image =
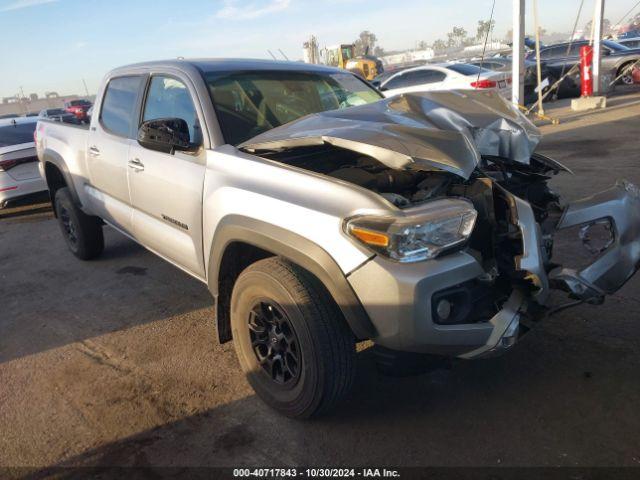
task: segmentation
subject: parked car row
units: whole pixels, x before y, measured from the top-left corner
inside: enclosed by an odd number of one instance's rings
[[[399,71],[378,82],[377,88],[387,97],[403,93],[408,93],[420,91],[462,89],[478,89],[495,90],[508,97],[510,93],[511,76],[503,72],[496,72],[473,65],[454,62],[420,66]]]
[[[0,208],[4,208],[10,200],[14,200],[47,190],[47,186],[38,169],[38,160],[35,149],[34,134],[39,117],[20,117],[0,120]]]
[[[44,109],[40,111],[38,116],[41,118],[45,118],[53,120],[65,122],[70,123],[80,123],[76,115],[62,108],[55,108],[51,109]]]
[[[511,82],[512,60],[507,57],[490,57],[490,58],[455,61],[444,63],[388,68],[386,72],[373,80],[373,84],[387,97],[403,93],[438,90],[467,89],[479,89],[496,90],[507,98],[511,98]],[[541,77],[544,83],[543,94],[560,79],[563,79],[557,90],[549,97],[562,98],[580,96],[580,71],[572,68],[580,63],[580,48],[590,43],[585,40],[576,41],[544,46],[540,49]],[[640,38],[630,38],[617,42],[610,40],[602,40],[602,64],[601,71],[610,78],[610,82],[629,85],[637,82],[640,77],[640,73],[631,67],[640,61]],[[527,55],[525,62],[524,101],[527,105],[537,100],[537,65],[535,51],[531,50]]]
[[[46,184],[38,170],[37,164],[38,160],[35,152],[34,135],[37,123],[40,119],[44,119],[77,125],[89,123],[93,104],[86,100],[72,100],[64,103],[64,108],[52,108],[44,109],[39,112],[22,116],[15,114],[7,114],[0,117],[0,209],[6,207],[9,203],[47,190]]]

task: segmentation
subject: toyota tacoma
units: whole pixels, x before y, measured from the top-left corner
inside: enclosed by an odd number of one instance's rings
[[[241,368],[260,399],[287,416],[307,417],[330,410],[349,390],[354,380],[356,343],[367,339],[390,355],[400,352],[472,359],[496,355],[508,349],[539,320],[565,306],[583,302],[598,303],[621,287],[638,270],[640,259],[640,190],[624,179],[605,191],[565,205],[547,183],[554,174],[571,174],[561,163],[535,152],[541,134],[531,122],[496,92],[452,91],[416,93],[384,98],[361,78],[342,70],[317,65],[253,60],[176,60],[129,65],[107,73],[97,98],[89,126],[40,120],[36,132],[37,153],[64,239],[73,254],[84,261],[98,256],[104,248],[103,227],[106,223],[207,285],[215,301],[217,335],[220,342],[234,341]],[[554,237],[562,233],[574,235],[590,256],[588,264],[578,267],[553,256]],[[556,305],[550,296],[552,289],[570,298]]]

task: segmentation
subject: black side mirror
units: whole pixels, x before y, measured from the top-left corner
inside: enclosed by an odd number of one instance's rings
[[[143,122],[138,131],[138,143],[145,148],[152,150],[173,154],[176,151],[196,151],[199,147],[191,143],[188,125],[184,119],[176,118],[163,118]]]

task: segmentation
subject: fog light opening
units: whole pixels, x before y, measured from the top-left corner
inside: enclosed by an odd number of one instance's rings
[[[442,320],[446,320],[450,317],[452,308],[451,304],[448,300],[444,299],[439,301],[437,305],[436,310],[438,317]]]
[[[579,236],[585,249],[593,255],[598,255],[607,250],[614,242],[614,234],[613,227],[609,219],[603,219],[584,225],[579,232]]]

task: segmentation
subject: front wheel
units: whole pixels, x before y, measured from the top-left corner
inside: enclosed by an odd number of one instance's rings
[[[57,190],[55,196],[55,209],[61,231],[69,250],[77,257],[83,260],[90,260],[100,255],[104,248],[104,240],[101,222],[99,218],[87,215],[77,207],[68,188],[64,187]]]
[[[231,324],[235,348],[242,368],[256,394],[266,403],[288,417],[305,418],[327,412],[349,393],[355,374],[355,339],[336,304],[320,282],[307,271],[279,257],[272,257],[252,264],[240,274],[234,286],[231,302]]]

